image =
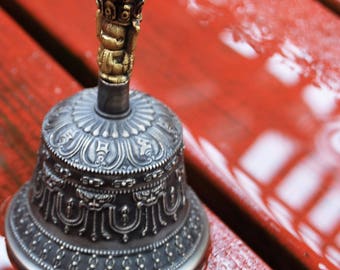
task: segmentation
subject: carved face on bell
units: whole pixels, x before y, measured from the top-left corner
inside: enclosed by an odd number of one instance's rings
[[[108,22],[103,24],[103,32],[109,36],[101,36],[100,38],[103,45],[107,48],[113,50],[118,50],[123,48],[124,46],[125,39],[126,35],[126,27],[120,25],[114,24]]]
[[[119,24],[126,25],[130,24],[132,20],[136,19],[141,20],[142,7],[144,3],[144,0],[97,0],[97,4],[103,15],[106,19],[112,22],[114,21]]]
[[[105,1],[103,7],[103,14],[106,19],[111,20],[115,20],[116,18],[116,8],[114,4],[110,1]]]

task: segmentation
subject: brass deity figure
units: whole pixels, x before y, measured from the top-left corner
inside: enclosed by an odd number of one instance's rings
[[[98,8],[97,13],[97,36],[100,42],[97,61],[99,68],[99,77],[112,84],[123,84],[128,82],[133,67],[134,59],[134,53],[137,37],[140,30],[140,24],[142,17],[142,7],[144,3],[144,0],[132,1],[134,0],[121,0],[117,1],[111,0],[97,0],[97,4]]]

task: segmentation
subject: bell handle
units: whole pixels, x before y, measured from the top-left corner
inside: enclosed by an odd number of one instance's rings
[[[140,29],[140,25],[142,18],[142,8],[144,4],[144,0],[123,0],[119,1],[107,0],[97,0],[97,10],[96,14],[97,24],[97,37],[99,41],[97,60],[99,71],[98,96],[97,103],[97,111],[104,116],[115,117],[126,114],[129,110],[129,82],[134,63],[134,52],[136,47],[137,39]]]

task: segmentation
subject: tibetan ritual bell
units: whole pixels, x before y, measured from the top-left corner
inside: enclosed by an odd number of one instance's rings
[[[129,82],[134,60],[134,50],[142,16],[143,0],[97,0],[97,35],[100,42],[98,53],[99,79],[98,87],[84,90],[57,105],[46,115],[42,127],[42,139],[36,168],[32,178],[14,197],[7,212],[6,223],[6,233],[9,255],[21,269],[60,269],[65,270],[108,269],[195,269],[202,260],[209,242],[209,233],[206,215],[195,193],[187,186],[183,155],[183,143],[181,123],[173,112],[159,101],[141,92],[129,90]]]

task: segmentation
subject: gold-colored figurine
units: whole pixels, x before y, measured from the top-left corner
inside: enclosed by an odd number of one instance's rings
[[[140,30],[140,24],[142,17],[142,7],[144,3],[144,0],[97,0],[97,4],[98,8],[97,13],[97,35],[100,42],[97,61],[99,68],[99,76],[104,80],[113,84],[123,84],[128,82],[134,61],[134,53],[137,37]]]

